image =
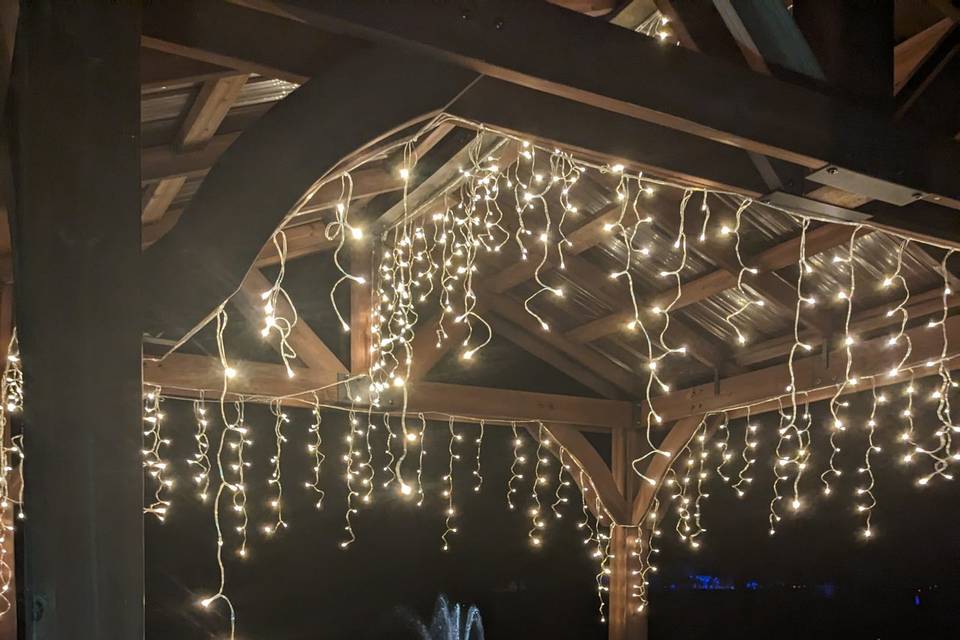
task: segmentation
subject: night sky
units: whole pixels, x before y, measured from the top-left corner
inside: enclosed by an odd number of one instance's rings
[[[594,577],[597,567],[582,543],[578,495],[571,485],[564,520],[551,520],[544,548],[534,550],[528,541],[529,517],[520,509],[511,513],[504,502],[511,458],[509,428],[488,426],[483,445],[483,490],[473,493],[476,425],[458,424],[460,460],[455,471],[456,534],[447,553],[440,551],[445,501],[441,494],[447,462],[447,424],[429,424],[423,486],[427,497],[422,509],[393,492],[377,490],[375,503],[355,516],[356,544],[342,551],[345,498],[342,455],[345,451],[346,418],[339,412],[323,414],[325,507],[318,512],[306,487],[311,459],[306,450],[309,413],[292,410],[283,462],[288,530],[267,539],[259,529],[272,518],[267,482],[274,424],[266,407],[249,405],[246,419],[255,436],[248,481],[252,546],[247,561],[234,557],[233,513],[226,513],[228,590],[238,611],[238,638],[277,639],[414,638],[407,617],[429,618],[438,593],[481,608],[487,638],[605,638],[607,629],[599,622]],[[820,435],[814,437],[815,467],[802,482],[803,510],[792,515],[786,497],[779,507],[785,514],[775,537],[768,534],[767,514],[772,482],[769,448],[760,448],[754,483],[742,500],[712,474],[704,507],[702,548],[695,552],[678,542],[671,513],[661,525],[659,571],[651,586],[651,637],[903,638],[951,637],[960,607],[957,484],[938,480],[921,489],[914,484],[920,468],[900,465],[898,387],[888,391],[894,402],[878,419],[877,493],[873,540],[864,541],[853,495],[867,437],[856,418],[841,438],[839,464],[846,470],[829,498],[822,496],[819,475],[829,447]],[[176,468],[175,502],[165,525],[147,517],[147,638],[217,638],[227,629],[224,617],[195,603],[215,588],[214,531],[209,508],[195,499],[184,460],[191,452],[194,425],[189,402],[166,400],[166,433],[175,439],[170,457]],[[776,412],[757,419],[761,442],[768,446],[777,424]],[[867,419],[868,393],[850,397],[849,415]],[[917,430],[928,435],[933,430],[932,404],[917,415]],[[731,422],[731,451],[739,455],[744,420]],[[824,433],[826,402],[813,406],[815,433]],[[529,473],[516,498],[519,505],[529,506]],[[928,396],[933,381],[920,381],[918,399]],[[608,456],[609,438],[595,436],[597,447]],[[552,463],[551,486],[541,493],[552,498],[557,464]],[[534,441],[525,435],[527,454],[532,458]],[[736,458],[725,471],[737,470]]]

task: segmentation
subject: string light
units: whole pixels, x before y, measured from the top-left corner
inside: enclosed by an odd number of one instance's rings
[[[476,479],[476,483],[473,488],[474,492],[479,493],[481,490],[483,482],[483,478],[481,470],[481,457],[482,445],[484,434],[485,422],[482,418],[479,422],[479,432],[478,436],[475,440],[476,446],[476,460],[475,467],[473,474]]]
[[[517,491],[513,483],[523,479],[523,474],[518,472],[518,468],[526,462],[525,456],[521,453],[523,442],[518,432],[517,423],[511,421],[512,437],[512,448],[513,458],[510,469],[510,477],[507,485],[506,500],[509,510],[515,510],[516,506],[513,500],[513,496]]]
[[[209,457],[210,444],[207,432],[209,421],[202,393],[201,398],[193,402],[193,409],[194,417],[197,427],[194,437],[196,445],[196,450],[192,457],[187,459],[188,465],[197,467],[197,472],[193,480],[199,489],[198,495],[201,501],[206,501],[209,496],[209,491],[211,464]]]
[[[457,533],[457,528],[450,525],[456,513],[454,506],[454,464],[455,460],[459,460],[459,455],[454,452],[454,444],[463,438],[454,431],[454,419],[451,415],[448,422],[449,439],[448,448],[448,470],[443,479],[446,483],[446,487],[443,494],[447,499],[447,505],[445,513],[445,530],[441,537],[443,544],[442,548],[444,552],[449,550],[449,544],[448,535]]]
[[[311,411],[313,418],[313,422],[308,428],[309,434],[313,436],[313,441],[308,444],[307,449],[312,461],[311,471],[312,475],[311,479],[305,482],[305,487],[311,490],[317,496],[316,509],[322,509],[325,492],[320,486],[320,479],[322,464],[325,459],[325,455],[322,451],[323,441],[321,431],[322,418],[319,397],[313,392],[313,407]]]
[[[143,421],[145,426],[143,433],[144,438],[143,463],[148,475],[153,479],[155,485],[153,502],[145,508],[144,512],[156,516],[160,522],[164,522],[172,502],[166,497],[169,489],[173,487],[173,480],[166,475],[168,463],[163,456],[162,450],[171,444],[171,440],[163,436],[161,426],[164,416],[160,409],[160,387],[155,387],[144,394],[144,404]]]
[[[830,401],[830,411],[832,419],[832,427],[830,433],[831,454],[829,460],[829,468],[821,474],[821,480],[824,486],[824,494],[829,495],[832,490],[828,476],[839,477],[842,473],[835,463],[836,457],[840,450],[836,443],[836,435],[846,429],[846,425],[839,415],[839,408],[845,405],[839,399],[847,387],[856,385],[857,379],[852,373],[853,356],[852,350],[855,340],[850,331],[850,327],[856,284],[856,272],[854,258],[854,250],[857,234],[862,227],[858,225],[854,229],[849,241],[846,259],[834,255],[834,262],[848,263],[849,285],[849,290],[840,292],[838,298],[846,302],[843,345],[845,360],[844,373],[841,382],[836,387],[834,395]]]
[[[9,536],[14,536],[14,526],[7,521],[15,522],[14,513],[19,520],[25,519],[23,495],[24,488],[23,477],[25,458],[22,434],[10,436],[8,431],[11,427],[12,416],[22,411],[23,403],[23,379],[16,331],[14,328],[8,347],[0,388],[0,618],[14,610],[15,600],[11,593],[11,589],[15,576],[15,572],[10,564],[8,546]],[[19,481],[18,495],[12,495],[10,484],[15,471],[17,476],[15,481]],[[8,435],[12,446],[6,446]]]
[[[373,491],[372,413],[386,393],[402,393],[403,399],[400,415],[402,455],[392,453],[397,435],[391,428],[390,413],[384,413],[387,486],[396,481],[402,495],[412,495],[412,487],[404,480],[403,465],[410,445],[419,444],[417,479],[418,506],[423,503],[423,463],[426,416],[420,412],[420,431],[407,429],[407,387],[411,383],[412,343],[422,306],[433,296],[438,300],[438,343],[450,338],[443,321],[466,325],[460,358],[471,361],[491,339],[490,327],[479,314],[473,278],[480,268],[479,253],[496,253],[513,237],[523,259],[535,262],[533,280],[539,288],[523,302],[527,312],[546,332],[550,328],[537,296],[548,294],[562,300],[564,291],[543,279],[548,268],[565,266],[564,250],[572,246],[564,228],[565,220],[577,214],[575,186],[588,168],[619,177],[616,196],[620,204],[620,218],[607,226],[626,246],[624,269],[611,275],[628,283],[634,319],[627,328],[641,331],[647,344],[646,433],[650,451],[632,462],[635,470],[654,487],[658,481],[641,474],[636,463],[657,454],[686,465],[676,498],[680,499],[678,530],[694,549],[700,544],[698,538],[706,531],[701,522],[703,500],[708,499],[708,423],[705,415],[691,439],[677,456],[652,442],[651,428],[663,420],[654,407],[656,393],[670,390],[665,379],[669,356],[686,354],[686,347],[668,344],[666,338],[671,313],[683,295],[682,281],[687,265],[685,211],[692,197],[702,196],[700,206],[703,216],[699,240],[706,241],[710,220],[710,199],[720,192],[685,187],[679,209],[680,224],[673,244],[674,254],[666,256],[660,277],[674,279],[673,289],[654,297],[648,306],[638,304],[630,271],[632,264],[649,255],[649,248],[635,244],[637,229],[652,220],[640,214],[638,200],[654,191],[651,184],[679,187],[638,174],[632,175],[621,165],[592,166],[558,150],[544,151],[535,144],[514,139],[500,152],[483,152],[483,131],[472,145],[468,164],[450,187],[443,189],[441,207],[433,201],[410,208],[406,193],[416,161],[407,143],[399,175],[403,182],[402,219],[379,236],[379,264],[372,279],[371,365],[367,378],[367,430],[359,429],[353,403],[364,401],[348,391],[351,399],[348,453],[345,457],[348,492],[346,521],[351,540],[343,543],[346,547],[356,539],[350,524],[354,498],[362,496],[351,483],[358,482],[367,488],[361,499],[368,503]],[[816,300],[804,292],[804,277],[813,271],[804,254],[809,218],[802,219],[801,245],[794,326],[794,344],[789,357],[790,383],[785,394],[773,398],[780,408],[779,440],[775,449],[775,500],[779,499],[778,482],[790,479],[789,467],[797,466],[793,479],[793,508],[800,509],[799,482],[811,456],[809,407],[799,419],[800,392],[796,387],[794,353],[798,348],[808,352],[812,347],[799,338],[800,304],[813,305]],[[229,606],[232,638],[235,612],[224,594],[225,576],[220,549],[223,544],[219,518],[220,498],[225,488],[233,492],[235,510],[241,512],[241,555],[245,555],[245,500],[243,447],[250,444],[245,435],[242,398],[234,404],[234,416],[228,419],[225,404],[229,381],[242,374],[226,360],[221,335],[228,319],[222,308],[217,315],[218,343],[223,379],[220,407],[225,427],[217,454],[221,483],[214,506],[221,580],[218,592],[202,601],[205,607],[223,598]],[[935,461],[935,473],[949,478],[948,468],[953,452],[949,434],[954,430],[949,415],[949,390],[956,385],[949,376],[950,353],[946,342],[947,296],[952,293],[944,286],[944,315],[930,326],[943,326],[943,349],[939,359],[931,359],[927,366],[940,372],[941,382],[935,393],[941,426],[936,433],[940,447],[922,451]],[[625,525],[610,518],[607,525],[598,492],[593,488],[597,529],[591,529],[587,499],[589,480],[578,463],[583,519],[577,527],[590,529],[586,544],[595,543],[593,555],[601,561],[597,580],[601,619],[605,618],[603,592],[609,590],[611,538]],[[876,386],[875,376],[856,377],[852,371],[851,317],[856,281],[852,255],[859,225],[852,234],[846,258],[836,260],[849,265],[850,285],[838,298],[846,301],[845,337],[846,371],[843,381],[833,386],[835,394],[830,403],[836,429],[842,426],[839,397],[867,378]],[[349,223],[348,209],[352,196],[352,179],[345,173],[341,179],[341,204],[336,207],[336,221],[328,226],[328,239],[337,241],[334,260],[342,275],[338,282],[367,283],[365,278],[345,272],[338,259],[346,241],[363,240],[364,232]],[[892,313],[901,313],[900,330],[891,343],[908,342],[889,378],[914,369],[908,365],[911,346],[907,332],[909,290],[900,272],[907,241],[899,246],[896,271],[886,279],[902,285],[904,297]],[[646,605],[646,572],[654,569],[649,561],[657,551],[652,540],[660,533],[656,527],[660,499],[654,494],[651,517],[653,524],[644,564],[641,531],[631,540],[641,579],[631,585],[641,611]],[[548,483],[541,467],[549,463],[542,450],[549,445],[544,426],[538,423],[537,461],[533,479],[532,528],[528,535],[535,547],[542,544],[542,521],[539,485]],[[273,322],[265,321],[267,332],[279,331],[281,343],[286,340],[276,308],[288,306],[296,313],[281,286],[287,238],[278,232],[273,241],[281,258],[281,272],[266,300],[274,310]],[[446,551],[454,517],[453,482],[455,443],[463,438],[454,430],[454,416],[449,417],[448,473],[445,477],[447,505],[443,543]],[[753,479],[746,475],[756,460],[755,452],[760,436],[750,418],[750,405],[746,407],[743,456],[744,465],[733,488],[742,496],[742,487]],[[753,202],[740,198],[734,237],[739,269],[737,287],[746,299],[743,278],[757,270],[746,266],[740,252],[741,215]],[[270,407],[275,408],[277,448],[274,457],[278,512],[282,495],[279,465],[283,442],[281,398],[274,398]],[[571,470],[569,452],[558,446],[556,452],[560,464],[552,509],[558,518],[563,501],[564,473]],[[513,461],[506,495],[508,506],[513,507],[514,482],[524,478],[517,470],[523,459],[516,423],[512,423],[514,438]],[[319,481],[320,452],[319,399],[314,393],[315,424],[313,428],[315,474],[309,485],[322,497]],[[717,476],[729,481],[722,469],[732,456],[729,452],[730,425],[724,412]],[[236,434],[239,440],[225,442],[237,451],[234,473],[225,477],[223,466],[224,436]],[[505,215],[497,201],[501,190],[516,200],[516,226],[504,223]],[[869,481],[865,490],[874,505],[873,482],[869,469],[871,453],[875,452],[873,425],[868,425],[868,447],[865,460]],[[476,442],[475,492],[481,488],[480,457],[485,419],[479,419],[480,435]],[[663,324],[652,337],[643,322],[649,311]],[[838,451],[831,434],[833,452],[828,473],[840,474],[833,459]],[[366,458],[354,446],[356,436],[366,442]],[[676,486],[676,472],[668,468],[666,486]],[[345,331],[350,328],[336,307],[331,290],[331,300]],[[746,307],[726,318],[731,327]],[[742,329],[733,327],[739,342],[746,342]],[[867,509],[866,531],[870,531],[870,505]],[[946,257],[942,266],[946,280]],[[933,477],[923,476],[921,485]],[[559,215],[555,201],[562,203]],[[771,518],[780,514],[771,508]],[[515,147],[516,162],[510,159]],[[882,402],[875,391],[875,403]],[[758,299],[747,304],[762,304]],[[789,396],[790,410],[784,401]]]
[[[352,501],[361,494],[354,487],[354,480],[361,475],[360,471],[353,468],[355,453],[356,428],[359,424],[353,400],[355,396],[349,392],[349,385],[347,385],[348,394],[351,399],[350,409],[348,413],[348,433],[345,439],[348,446],[347,451],[344,455],[346,486],[347,490],[344,529],[347,533],[348,538],[340,543],[341,549],[348,549],[357,539],[352,522],[352,516],[359,512]],[[389,450],[390,443],[388,439],[387,446]]]
[[[531,485],[531,491],[532,505],[529,510],[531,521],[531,527],[528,533],[528,538],[534,547],[540,547],[543,543],[542,531],[546,528],[546,523],[541,516],[541,502],[539,496],[539,487],[547,483],[547,478],[541,474],[541,466],[546,466],[548,461],[543,454],[543,449],[545,440],[544,433],[544,426],[541,422],[537,424],[537,443],[535,467]]]
[[[283,410],[279,400],[275,399],[270,404],[270,410],[274,417],[275,454],[270,458],[273,468],[267,483],[275,489],[275,494],[268,504],[275,512],[275,522],[272,526],[264,525],[264,532],[271,536],[280,529],[289,527],[283,518],[283,488],[281,463],[283,447],[287,440],[283,432],[283,425],[289,422],[289,418]]]
[[[272,241],[279,257],[279,269],[278,274],[271,288],[261,293],[261,298],[264,303],[264,324],[260,334],[266,339],[273,333],[278,334],[278,351],[280,355],[288,377],[293,378],[295,374],[290,362],[297,358],[296,352],[289,343],[289,337],[298,320],[297,311],[287,292],[283,289],[282,284],[285,274],[287,251],[287,239],[284,231],[278,231],[273,237]],[[288,312],[290,317],[285,317]]]
[[[564,473],[570,468],[568,464],[564,462],[564,449],[560,447],[557,454],[559,459],[557,484],[555,490],[555,500],[550,507],[554,514],[555,518],[562,519],[562,514],[560,510],[560,506],[568,502],[568,499],[562,495],[562,489],[570,484],[564,477]]]

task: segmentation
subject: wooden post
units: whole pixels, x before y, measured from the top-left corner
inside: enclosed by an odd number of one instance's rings
[[[638,536],[642,535],[639,521],[635,521],[630,508],[639,491],[641,480],[632,468],[632,461],[640,456],[641,434],[629,426],[612,432],[612,471],[613,478],[623,497],[627,506],[626,512],[628,520],[612,530],[611,549],[612,556],[609,595],[608,637],[612,640],[647,640],[647,614],[638,610],[638,602],[631,596],[635,582],[641,578],[633,575],[632,571],[639,569],[637,558],[631,555],[638,550]]]
[[[26,519],[23,530],[24,638],[88,637],[103,640],[136,640],[144,637],[143,473],[142,469],[140,243],[139,109],[139,3],[130,2],[63,3],[50,0],[35,0],[22,4],[14,64],[12,112],[16,205],[13,224],[16,315],[28,397],[23,412],[30,459],[26,467]]]

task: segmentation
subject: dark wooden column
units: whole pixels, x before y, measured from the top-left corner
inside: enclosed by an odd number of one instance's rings
[[[611,551],[612,555],[609,598],[609,640],[645,640],[648,636],[646,611],[638,611],[638,601],[631,597],[634,583],[642,578],[631,573],[639,568],[638,560],[631,554],[637,551],[638,536],[641,532],[631,514],[623,524],[632,526],[615,527],[611,537]],[[642,434],[634,428],[627,427],[613,431],[611,470],[614,481],[624,499],[627,515],[640,489],[641,479],[632,468],[632,461],[641,455]]]
[[[822,66],[827,82],[840,92],[867,104],[875,110],[887,110],[892,106],[893,86],[893,16],[894,0],[799,0],[793,3],[793,14],[796,22]]]
[[[27,520],[24,525],[24,637],[32,639],[95,638],[102,640],[136,640],[143,637],[143,561],[141,371],[141,310],[139,288],[140,226],[139,141],[139,10],[135,2],[65,2],[33,0],[22,4],[14,64],[12,118],[16,204],[13,225],[16,313],[25,378],[25,428],[29,460],[26,469]]]

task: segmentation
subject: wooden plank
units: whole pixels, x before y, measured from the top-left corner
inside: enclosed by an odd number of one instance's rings
[[[692,415],[720,411],[781,396],[789,382],[788,370],[781,364],[720,380],[719,393],[713,383],[676,391],[654,400],[654,407],[663,420],[672,420]],[[831,385],[842,380],[846,359],[841,350],[830,353],[828,366],[821,355],[795,359],[794,366],[797,387],[803,400],[814,401],[832,396],[835,390]],[[875,375],[878,386],[902,381],[906,376],[887,376],[891,364],[896,364],[885,336],[860,343],[854,346],[853,373],[860,377]],[[942,346],[941,332],[922,326],[909,330],[906,334],[911,338],[913,350],[907,366],[939,358]],[[953,344],[960,344],[960,315],[947,319],[948,340]],[[777,409],[778,404],[774,401],[753,407],[754,414]],[[862,385],[846,387],[845,393],[861,391],[866,387]],[[960,357],[950,362],[952,368],[960,367]]]
[[[297,354],[298,359],[305,364],[307,368],[336,373],[347,373],[348,369],[306,323],[302,317],[292,328],[287,340]],[[262,293],[269,290],[273,285],[257,268],[250,270],[236,295],[231,299],[257,333],[262,328],[264,317]],[[284,301],[279,300],[276,316],[291,319],[294,311]],[[271,333],[271,347],[279,348],[275,335]]]
[[[89,635],[108,640],[144,638],[144,553],[142,395],[140,357],[143,315],[140,276],[140,181],[139,170],[140,92],[138,66],[140,7],[137,3],[66,3],[38,0],[21,4],[18,42],[14,78],[15,119],[10,123],[18,138],[14,238],[18,335],[29,398],[22,418],[29,427],[29,457],[24,488],[30,518],[23,523],[23,627],[18,632],[25,638],[62,638]]]
[[[329,65],[362,48],[364,44],[348,38],[319,34],[307,26],[234,5],[193,0],[168,0],[162,3],[150,3],[144,7],[143,34],[142,43],[145,47],[211,64],[297,83],[302,83],[314,75],[325,65]]]

